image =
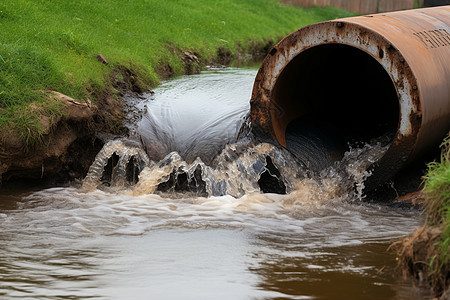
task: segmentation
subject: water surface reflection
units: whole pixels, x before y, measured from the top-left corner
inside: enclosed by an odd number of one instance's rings
[[[131,196],[127,192],[115,193],[96,191],[85,193],[73,188],[57,188],[14,197],[2,197],[0,215],[2,227],[0,253],[0,295],[6,298],[85,299],[210,299],[310,299],[422,299],[421,291],[399,281],[394,271],[394,257],[385,251],[391,241],[411,231],[419,225],[419,213],[413,210],[366,204],[342,203],[297,207],[294,214],[291,206],[284,206],[281,195],[247,195],[239,199],[227,196],[223,197],[177,199],[163,198],[157,195]]]

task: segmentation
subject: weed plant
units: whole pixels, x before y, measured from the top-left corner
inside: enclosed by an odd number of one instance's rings
[[[428,213],[428,223],[432,226],[443,226],[442,238],[439,244],[441,251],[438,255],[440,258],[438,270],[450,263],[450,135],[444,141],[442,145],[442,153],[440,162],[434,162],[429,164],[429,168],[425,180],[424,193],[426,197],[426,205]]]
[[[81,101],[91,98],[108,85],[111,71],[120,67],[131,68],[145,84],[154,85],[160,80],[155,70],[159,66],[169,64],[174,74],[184,73],[182,61],[176,50],[195,52],[204,62],[214,60],[219,46],[234,52],[238,44],[245,50],[251,41],[280,37],[307,24],[351,15],[350,13],[334,8],[320,8],[304,9],[282,4],[275,0],[172,0],[168,1],[146,0],[1,0],[0,8],[0,130],[8,126],[19,130],[25,138],[31,140],[40,133],[38,122],[39,114],[26,107],[33,102],[42,107],[52,107],[43,91],[55,90]],[[96,60],[96,56],[101,53],[110,63],[105,65]],[[48,114],[59,112],[50,108]]]

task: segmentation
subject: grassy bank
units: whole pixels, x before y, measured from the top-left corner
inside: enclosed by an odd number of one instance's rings
[[[450,137],[449,135],[442,145],[442,153],[440,162],[436,162],[429,164],[429,169],[425,179],[424,193],[425,197],[425,204],[427,208],[427,225],[433,227],[439,228],[441,232],[440,236],[437,240],[435,250],[433,254],[430,258],[430,264],[431,276],[434,281],[439,281],[443,289],[449,288],[450,282],[450,204]]]
[[[304,9],[280,4],[274,0],[188,0],[166,1],[147,0],[133,1],[105,0],[101,1],[83,0],[72,1],[46,0],[2,0],[0,7],[0,128],[8,127],[17,129],[26,139],[33,140],[34,136],[39,135],[38,110],[28,107],[33,101],[53,115],[59,112],[58,103],[47,100],[46,91],[55,90],[81,101],[88,99],[95,101],[95,95],[109,86],[111,82],[119,78],[111,78],[111,74],[120,67],[130,68],[144,86],[156,85],[164,71],[173,75],[185,73],[180,53],[187,51],[200,59],[200,64],[214,61],[217,57],[219,48],[226,53],[251,51],[252,41],[281,37],[294,30],[308,24],[334,18],[348,16],[347,12],[333,8],[322,8]],[[101,53],[110,64],[104,65],[95,58]]]
[[[429,169],[425,181],[424,193],[426,197],[426,203],[428,214],[428,225],[433,226],[443,226],[443,239],[441,244],[442,250],[442,260],[440,263],[450,263],[450,135],[444,142],[442,146],[443,149],[440,162],[434,162],[429,165]]]
[[[428,164],[428,172],[424,179],[424,188],[422,193],[424,197],[424,203],[427,214],[426,222],[424,226],[412,234],[393,244],[392,246],[397,252],[400,264],[406,274],[411,275],[421,282],[429,285],[433,291],[435,296],[439,297],[444,293],[443,299],[450,299],[450,185],[450,136],[442,143],[442,153],[440,161]]]

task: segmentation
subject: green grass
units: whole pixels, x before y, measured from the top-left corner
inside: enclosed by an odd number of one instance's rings
[[[46,106],[47,97],[43,91],[56,90],[83,102],[87,97],[95,102],[94,94],[108,86],[111,72],[121,66],[132,69],[146,85],[156,85],[160,79],[155,69],[168,63],[176,74],[184,73],[183,64],[177,53],[179,50],[195,52],[205,62],[214,60],[219,46],[234,52],[239,46],[245,51],[249,41],[281,37],[307,24],[352,15],[347,12],[334,8],[320,8],[304,9],[281,4],[274,0],[178,0],[165,1],[147,0],[1,0],[0,5],[0,128],[9,127],[18,129],[25,136],[39,135],[38,115],[26,106],[33,102]],[[101,53],[109,61],[109,65],[104,65],[97,61],[96,56]]]
[[[436,254],[440,259],[438,268],[441,269],[444,265],[448,265],[450,262],[450,136],[442,143],[442,153],[440,162],[434,162],[429,164],[429,168],[425,180],[424,192],[426,197],[426,203],[428,214],[427,222],[432,226],[442,226],[443,228],[441,239],[439,246],[441,253]]]

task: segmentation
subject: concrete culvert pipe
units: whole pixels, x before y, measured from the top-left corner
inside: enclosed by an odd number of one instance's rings
[[[291,150],[295,154],[316,153],[308,158],[312,168],[320,169],[332,162],[341,158],[348,145],[358,145],[382,136],[388,139],[389,149],[377,163],[371,166],[373,174],[365,185],[371,190],[385,181],[429,148],[438,144],[450,129],[450,6],[439,7],[348,18],[314,24],[300,29],[287,36],[274,47],[264,61],[256,77],[251,100],[252,131],[259,140],[278,144]],[[326,155],[326,159],[314,159],[314,155]],[[320,149],[327,149],[323,154]]]

